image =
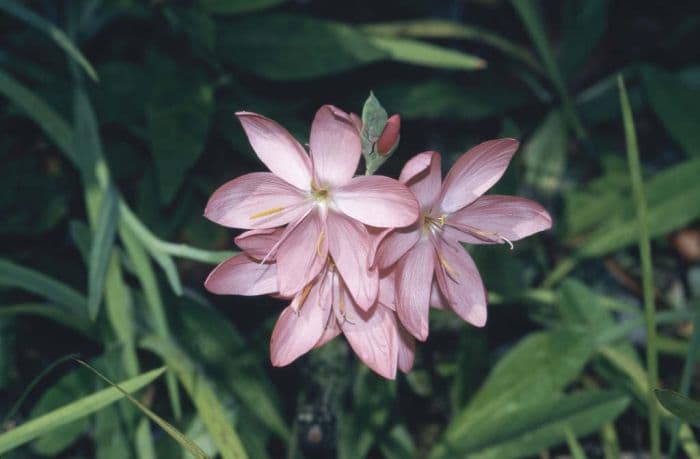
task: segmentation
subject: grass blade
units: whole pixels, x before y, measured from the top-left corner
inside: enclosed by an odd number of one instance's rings
[[[415,40],[383,37],[374,37],[370,39],[373,45],[382,50],[386,51],[392,60],[421,66],[460,70],[479,70],[486,67],[486,62],[482,59],[478,57],[455,50]]]
[[[70,125],[49,105],[41,98],[28,88],[0,69],[0,92],[13,103],[23,110],[28,117],[38,124],[45,133],[68,158],[76,167],[78,164],[74,149],[74,133]]]
[[[154,422],[160,426],[165,431],[184,448],[188,451],[197,459],[207,459],[207,455],[201,450],[201,448],[188,438],[172,425],[160,417],[147,407],[133,397],[120,385],[112,381],[96,369],[85,362],[80,360],[75,361],[89,369],[101,379],[111,385]]]
[[[80,293],[71,287],[35,270],[18,265],[4,258],[0,258],[0,286],[15,287],[33,293],[49,300],[63,307],[67,312],[79,317],[85,317],[87,302],[86,298]]]
[[[114,242],[118,219],[118,210],[117,193],[113,188],[109,188],[103,195],[97,220],[89,257],[88,272],[88,314],[93,321],[97,316],[103,293],[108,266]]]
[[[127,225],[121,223],[119,227],[119,233],[128,255],[134,266],[138,278],[145,295],[147,304],[158,336],[165,338],[170,337],[170,332],[166,317],[162,300],[156,278],[149,259],[143,247]],[[182,416],[182,411],[178,389],[176,380],[171,371],[166,374],[166,383],[173,411],[178,419]]]
[[[571,428],[568,425],[565,429],[566,440],[569,450],[573,459],[588,459],[582,447]]]
[[[0,435],[0,455],[30,441],[55,428],[69,423],[95,412],[124,397],[124,393],[120,392],[117,388],[111,387],[100,391],[64,406],[23,424],[7,432]],[[127,393],[136,391],[151,383],[164,372],[165,368],[160,368],[145,373],[120,383],[120,387]]]
[[[561,99],[564,111],[574,133],[580,139],[585,138],[586,134],[585,130],[575,111],[573,103],[560,70],[554,58],[553,54],[546,37],[543,23],[536,9],[537,3],[527,0],[512,0],[512,4],[520,17],[543,62],[544,67]]]
[[[226,414],[209,380],[197,370],[195,363],[171,341],[163,338],[151,335],[142,341],[141,345],[159,355],[176,374],[189,394],[195,406],[218,448],[223,459],[244,459],[248,457],[238,436]]]
[[[0,9],[44,33],[49,37],[83,68],[86,73],[95,81],[99,80],[97,73],[93,67],[76,46],[64,32],[56,26],[34,12],[15,2],[10,0],[0,0]]]
[[[697,402],[674,391],[662,389],[655,389],[654,394],[661,404],[673,414],[684,421],[696,427],[700,427],[700,403]]]
[[[660,457],[660,418],[657,402],[652,390],[658,386],[657,340],[656,332],[653,273],[647,214],[647,205],[642,181],[638,147],[633,117],[623,78],[619,75],[618,83],[627,150],[628,161],[639,228],[639,246],[642,269],[642,282],[645,313],[647,345],[646,350],[648,392],[648,402],[651,454],[652,458],[656,459]]]

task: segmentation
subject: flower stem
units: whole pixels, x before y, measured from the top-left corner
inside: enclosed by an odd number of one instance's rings
[[[639,237],[638,241],[642,268],[642,281],[647,339],[646,354],[648,389],[648,402],[651,458],[656,459],[660,458],[660,422],[658,405],[653,390],[658,384],[657,338],[655,320],[655,313],[653,275],[647,213],[647,205],[642,182],[638,147],[633,117],[624,83],[622,76],[618,76],[618,83],[627,150],[630,174],[639,227]]]

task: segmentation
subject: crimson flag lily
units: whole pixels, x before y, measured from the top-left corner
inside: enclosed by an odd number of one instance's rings
[[[328,265],[330,259],[342,278],[344,285],[361,309],[368,310],[374,305],[377,294],[378,277],[376,269],[369,269],[370,237],[365,225],[383,228],[405,227],[415,222],[419,215],[418,203],[410,191],[396,180],[381,176],[354,177],[361,155],[361,139],[350,115],[333,106],[325,105],[318,110],[312,124],[309,144],[310,154],[280,125],[264,116],[248,112],[236,113],[255,152],[270,171],[247,174],[230,181],[214,192],[205,209],[205,217],[224,226],[246,229],[264,230],[285,226],[277,242],[263,258],[275,257],[279,295],[291,297],[299,293]]]
[[[518,141],[511,139],[499,139],[485,142],[474,147],[458,159],[442,183],[441,176],[441,159],[438,152],[426,152],[415,156],[404,166],[399,181],[407,185],[419,201],[422,215],[415,224],[406,228],[383,232],[379,237],[379,246],[374,251],[374,264],[381,269],[394,269],[396,277],[396,311],[401,322],[412,335],[423,341],[428,337],[428,314],[430,305],[451,310],[466,321],[476,326],[483,326],[487,320],[486,292],[478,271],[472,259],[460,243],[481,244],[505,243],[512,247],[512,242],[551,227],[551,217],[540,205],[530,200],[514,196],[482,195],[501,178],[518,146]]]

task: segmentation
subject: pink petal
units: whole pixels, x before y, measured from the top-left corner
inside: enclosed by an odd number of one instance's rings
[[[403,326],[414,336],[424,342],[428,335],[429,327],[428,315],[429,317],[430,296],[435,260],[434,247],[430,241],[426,240],[417,243],[397,264],[397,314]]]
[[[407,186],[415,196],[423,210],[428,210],[432,208],[440,192],[442,180],[441,163],[441,158],[438,152],[425,152],[415,156],[407,162],[402,171],[400,176],[399,181]]]
[[[309,190],[312,179],[310,159],[301,145],[292,137],[290,133],[276,122],[258,114],[247,112],[236,113],[243,127],[254,150],[258,156],[271,172],[301,190]]]
[[[399,259],[411,249],[419,241],[422,229],[420,225],[416,224],[406,228],[397,229],[388,234],[380,244],[376,251],[375,264],[381,269],[388,269],[395,265]]]
[[[371,227],[367,227],[370,237],[370,251],[368,256],[369,262],[369,267],[374,267],[376,263],[376,259],[377,251],[383,240],[387,235],[391,233],[392,229],[390,228],[378,228],[369,226]]]
[[[276,257],[278,268],[278,274],[279,290],[282,295],[293,295],[302,290],[321,270],[325,264],[328,252],[328,244],[318,212],[313,211],[300,222],[279,246]]]
[[[244,254],[239,254],[228,259],[219,264],[209,275],[205,282],[205,288],[214,294],[232,294],[250,296],[277,293],[277,268],[275,264],[263,264],[256,261]]]
[[[271,228],[284,225],[301,217],[308,209],[312,205],[299,190],[271,173],[265,172],[257,172],[243,175],[228,182],[216,190],[207,203],[204,214],[207,218],[223,226],[246,229],[261,228]]]
[[[378,287],[378,274],[376,269],[369,269],[369,262],[368,258],[370,242],[367,230],[363,225],[338,213],[330,211],[327,216],[328,248],[336,267],[348,289],[359,306],[365,310],[371,307],[376,300]]]
[[[285,308],[278,320],[273,331],[270,343],[271,361],[274,366],[285,366],[313,348],[322,336],[328,323],[331,309],[330,298],[321,298],[319,294],[319,285],[315,284],[309,293],[306,300],[297,312],[290,307]]]
[[[484,326],[487,319],[486,292],[479,273],[470,255],[455,241],[454,245],[438,240],[436,246],[438,257],[435,272],[440,289],[449,302],[451,309],[460,317],[473,325],[480,327]]]
[[[269,260],[274,260],[274,256],[270,256],[272,250],[274,246],[279,240],[283,232],[283,228],[275,228],[273,229],[259,229],[246,231],[235,238],[235,244],[248,255],[258,260],[266,258]]]
[[[357,168],[361,153],[361,143],[359,133],[350,116],[341,110],[331,105],[324,105],[317,112],[312,124],[310,136],[310,151],[316,178],[320,181],[316,185],[320,187],[330,186],[335,187],[347,183],[353,176]]]
[[[434,279],[431,287],[430,304],[431,306],[437,309],[444,310],[451,310],[450,306],[448,301],[442,293],[437,282],[438,281]],[[437,268],[442,270],[442,265]]]
[[[336,319],[331,315],[329,318],[329,322],[321,337],[318,342],[314,346],[314,348],[318,348],[324,345],[333,339],[341,333],[341,330]]]
[[[396,278],[395,271],[389,271],[382,274],[379,279],[379,284],[377,302],[390,309],[396,311]]]
[[[467,207],[452,214],[448,219],[448,224],[455,223],[458,229],[470,236],[465,242],[474,243],[503,243],[507,241],[515,241],[538,232],[551,228],[552,222],[551,217],[545,209],[535,202],[527,199],[513,196],[487,195],[479,198]]]
[[[402,227],[407,226],[415,222],[419,215],[419,207],[415,197],[406,187],[395,180],[384,176],[362,176],[353,178],[348,184],[334,190],[333,195],[333,200],[339,210],[349,216],[367,225],[385,228],[390,227]]]
[[[402,372],[407,373],[412,369],[415,358],[415,340],[404,328],[399,325],[398,329],[399,333],[398,360],[398,367]]]
[[[515,139],[499,139],[485,142],[474,147],[458,159],[446,177],[439,200],[441,211],[449,214],[467,206],[493,186],[503,175],[509,163],[519,144]]]
[[[378,374],[388,379],[395,379],[398,360],[399,345],[398,326],[394,313],[380,305],[376,305],[367,312],[357,308],[350,302],[347,318],[341,325],[344,334],[350,345],[359,358],[369,367]]]

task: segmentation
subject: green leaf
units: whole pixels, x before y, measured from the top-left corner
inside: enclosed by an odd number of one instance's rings
[[[540,403],[512,413],[507,418],[496,415],[494,421],[485,420],[483,425],[476,427],[469,438],[452,453],[458,451],[476,459],[508,459],[535,455],[542,451],[565,442],[567,429],[578,437],[587,435],[599,429],[603,424],[613,421],[629,405],[629,398],[614,391],[586,391],[560,397],[554,396]]]
[[[0,69],[0,92],[12,102],[24,111],[27,116],[35,122],[69,159],[76,167],[78,163],[74,148],[74,134],[70,125],[50,106],[42,99],[31,90],[14,79],[8,74]]]
[[[567,444],[573,459],[587,459],[585,452],[582,447],[572,430],[568,426],[565,430]]]
[[[143,247],[133,234],[130,228],[122,222],[119,228],[119,234],[128,255],[134,267],[145,296],[150,316],[153,321],[155,331],[159,336],[166,338],[170,336],[170,331],[166,316],[164,307],[157,280],[149,259]],[[180,419],[182,412],[177,382],[171,371],[166,376],[166,383],[171,404],[176,417]]]
[[[444,457],[451,449],[475,440],[473,430],[484,424],[484,419],[493,418],[498,414],[498,418],[505,422],[509,415],[529,407],[535,407],[555,396],[578,375],[595,350],[587,333],[567,329],[559,330],[531,334],[512,349],[500,360],[466,408],[457,413],[448,426],[443,438],[433,452],[432,457]],[[567,348],[567,352],[560,351]]]
[[[31,420],[11,430],[0,435],[0,453],[4,453],[30,441],[42,434],[91,414],[124,397],[124,394],[115,387],[111,387],[97,392],[91,395],[61,407],[37,418]],[[120,387],[128,393],[134,392],[149,384],[166,371],[163,367],[145,373],[120,383]]]
[[[129,394],[129,391],[125,388],[123,384],[118,384],[112,381],[93,367],[86,363],[78,360],[78,363],[88,368],[100,378],[111,385],[123,395],[144,414],[159,426],[184,448],[188,451],[197,459],[207,459],[206,454],[194,443],[173,426],[143,404]]]
[[[214,108],[214,91],[201,72],[178,68],[175,62],[156,54],[151,63],[153,77],[158,83],[153,90],[153,95],[146,108],[146,119],[148,139],[154,160],[161,200],[166,204],[171,203],[184,179],[188,170],[193,166],[201,155],[209,132],[211,116]],[[175,74],[179,75],[175,80],[171,77]]]
[[[458,51],[427,43],[415,40],[395,38],[377,37],[371,38],[371,43],[379,49],[386,51],[391,59],[399,62],[412,64],[422,66],[458,70],[479,70],[486,67],[486,62],[481,58]]]
[[[287,0],[200,0],[201,6],[206,11],[215,14],[238,14],[261,10],[273,7],[283,3]]]
[[[88,312],[91,319],[96,320],[103,293],[109,260],[112,252],[118,219],[118,198],[116,190],[109,188],[103,195],[89,257],[88,269]]]
[[[647,97],[655,113],[668,133],[689,156],[696,157],[700,156],[700,131],[697,127],[697,121],[700,116],[700,89],[690,87],[681,79],[660,68],[647,67],[642,70],[642,80]]]
[[[550,112],[525,145],[523,154],[526,171],[525,179],[527,183],[544,195],[551,195],[559,191],[566,166],[567,152],[567,132],[565,128],[565,122],[559,110]]]
[[[47,299],[63,307],[66,311],[75,316],[80,317],[85,317],[87,309],[87,300],[83,295],[71,287],[32,269],[20,266],[6,259],[0,258],[0,286],[15,288],[19,288]]]
[[[696,427],[700,427],[700,403],[671,390],[659,389],[655,389],[654,393],[661,404],[674,415],[684,421]]]
[[[0,317],[10,317],[16,315],[31,315],[43,317],[54,321],[62,325],[72,329],[94,340],[98,340],[98,333],[93,323],[85,314],[85,309],[82,310],[80,316],[76,315],[72,312],[55,304],[47,303],[22,303],[5,306],[0,306]]]
[[[489,45],[509,55],[526,63],[532,68],[540,71],[539,65],[530,51],[510,41],[505,38],[486,29],[451,21],[438,19],[419,19],[415,20],[399,21],[362,25],[361,30],[371,35],[379,37],[399,37],[441,39],[461,39],[472,40]]]
[[[94,81],[98,81],[98,76],[93,67],[66,34],[60,29],[39,15],[19,4],[10,0],[0,0],[0,9],[33,27],[39,30],[48,36],[72,58],[80,65],[83,69]]]
[[[585,130],[578,117],[575,111],[572,100],[566,85],[565,81],[555,60],[550,46],[547,39],[544,23],[537,9],[537,3],[526,0],[510,0],[524,25],[539,54],[548,75],[555,87],[562,102],[563,112],[572,129],[578,138],[582,138],[586,136]]]
[[[198,371],[195,363],[171,341],[157,336],[148,336],[142,341],[141,345],[159,355],[175,373],[188,393],[194,405],[208,429],[223,459],[243,459],[248,457],[233,426],[217,396],[211,381]]]
[[[571,0],[564,3],[563,19],[561,29],[563,33],[561,47],[558,53],[558,61],[563,74],[568,77],[575,76],[602,38],[606,30],[608,17],[609,0]]]
[[[376,48],[369,40],[349,26],[340,23],[316,19],[306,16],[283,14],[267,14],[263,15],[247,16],[227,22],[220,30],[218,44],[219,54],[223,60],[268,79],[275,80],[299,80],[336,74],[374,62],[387,57],[386,53]]]

